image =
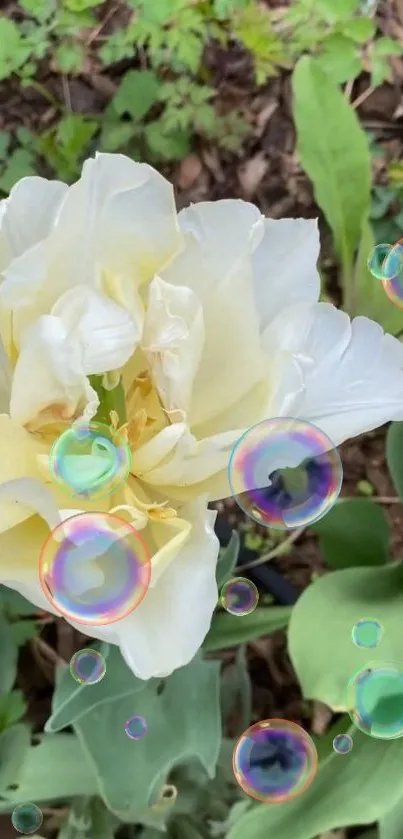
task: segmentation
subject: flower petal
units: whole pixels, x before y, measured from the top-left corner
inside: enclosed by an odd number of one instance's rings
[[[12,262],[15,257],[19,256],[34,245],[48,236],[53,227],[57,211],[68,189],[67,185],[59,181],[51,181],[44,178],[34,176],[21,178],[12,189],[8,198],[1,204],[0,223],[0,273]]]
[[[204,327],[202,307],[193,291],[185,287],[173,286],[156,277],[150,284],[148,306],[144,326],[142,341],[142,348],[149,362],[153,380],[162,401],[168,411],[180,410],[184,412],[188,411],[195,376],[202,356],[204,340]]]
[[[35,421],[40,414],[45,421],[76,418],[82,415],[89,419],[95,415],[99,402],[98,398],[83,371],[82,360],[82,351],[77,339],[69,336],[66,328],[59,319],[48,314],[39,318],[26,335],[14,372],[10,405],[10,414],[13,420],[23,425]]]
[[[192,528],[186,542],[158,580],[157,585],[149,590],[138,608],[115,626],[118,630],[120,647],[127,664],[139,678],[145,679],[167,675],[190,662],[201,645],[209,629],[218,596],[215,575],[219,544],[214,532],[215,512],[206,509],[204,497],[185,506],[181,513],[182,517],[191,522]]]
[[[50,313],[59,318],[71,339],[79,344],[82,349],[82,369],[87,374],[102,374],[122,367],[131,356],[140,338],[140,331],[126,310],[104,295],[86,286],[79,286],[65,293],[57,302]]]
[[[316,266],[319,255],[320,243],[317,220],[296,219],[265,219],[264,236],[253,255],[254,286],[256,303],[260,319],[260,327],[263,331],[272,319],[284,308],[298,302],[316,303],[320,292],[320,277]]]
[[[37,463],[37,456],[45,453],[46,447],[18,425],[14,424],[9,416],[2,414],[0,418],[0,460],[2,485],[0,485],[0,532],[14,526],[32,515],[32,508],[27,507],[23,502],[16,504],[13,495],[1,488],[11,484],[15,485],[18,479],[37,479],[41,477]]]

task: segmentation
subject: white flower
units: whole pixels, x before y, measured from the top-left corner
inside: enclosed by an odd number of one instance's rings
[[[95,417],[100,401],[93,376],[101,376],[109,389],[120,379],[124,387],[133,471],[126,486],[103,504],[80,504],[80,509],[109,509],[124,504],[153,553],[151,587],[139,607],[124,620],[99,628],[88,627],[88,634],[119,644],[129,666],[141,679],[168,673],[191,660],[207,632],[217,598],[215,577],[218,543],[213,531],[214,514],[207,510],[206,501],[230,495],[226,466],[233,444],[247,428],[265,418],[286,415],[298,416],[319,425],[337,445],[350,437],[403,416],[403,346],[369,319],[358,317],[354,321],[328,304],[318,303],[319,278],[316,266],[319,249],[317,226],[312,220],[266,220],[254,206],[239,200],[202,203],[176,214],[172,187],[150,167],[117,155],[99,155],[85,163],[81,179],[72,187],[38,178],[23,179],[0,206],[0,328],[4,346],[0,426],[0,577],[42,608],[50,608],[39,585],[37,565],[40,549],[50,527],[70,513],[72,504],[51,481],[47,463],[49,447],[66,424],[79,417]]]

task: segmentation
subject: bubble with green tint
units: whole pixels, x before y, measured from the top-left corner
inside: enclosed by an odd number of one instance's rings
[[[371,649],[376,647],[379,643],[383,634],[383,628],[380,622],[375,619],[361,619],[353,626],[352,633],[352,640],[356,646]]]
[[[88,423],[75,423],[61,434],[55,442],[49,456],[49,470],[54,480],[65,490],[71,494],[91,500],[97,500],[109,496],[126,482],[131,466],[131,453],[124,434],[101,423],[93,421]]]
[[[372,662],[355,674],[349,682],[347,690],[347,707],[352,721],[363,733],[378,739],[396,739],[403,736],[403,664],[393,663]]]
[[[42,824],[43,818],[41,810],[34,803],[25,803],[16,806],[12,813],[11,819],[14,829],[20,833],[28,835],[36,833]]]

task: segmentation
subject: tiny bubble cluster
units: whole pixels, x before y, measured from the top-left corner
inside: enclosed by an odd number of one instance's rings
[[[140,604],[148,589],[151,572],[151,559],[147,544],[134,527],[116,515],[98,512],[76,514],[62,522],[51,532],[42,549],[39,562],[39,575],[42,588],[51,605],[62,615],[75,622],[88,625],[103,625],[110,624],[127,616]]]
[[[247,795],[266,803],[275,803],[289,801],[304,792],[312,783],[316,774],[318,761],[316,749],[312,739],[304,729],[296,723],[280,719],[269,719],[254,724],[245,731],[236,743],[233,755],[233,769],[236,780]]]
[[[229,613],[233,615],[243,616],[249,614],[254,611],[258,603],[259,595],[257,588],[252,581],[243,577],[237,577],[229,580],[223,585],[220,594],[220,602],[223,608]]]
[[[357,647],[362,647],[370,649],[376,647],[379,643],[383,634],[383,628],[379,621],[375,619],[361,619],[353,626],[352,633],[352,640]]]
[[[131,452],[123,433],[112,429],[104,424],[93,421],[86,424],[77,422],[61,434],[53,445],[49,457],[49,469],[54,480],[65,490],[71,494],[92,500],[97,500],[109,496],[125,483],[131,467]]]
[[[262,422],[252,427],[242,435],[233,448],[229,462],[229,483],[235,500],[246,514],[261,525],[279,530],[284,530],[305,526],[322,518],[331,508],[337,499],[341,490],[343,473],[340,455],[329,438],[316,426],[296,418],[274,418]]]
[[[70,673],[77,683],[90,685],[98,683],[104,676],[106,672],[106,663],[104,658],[100,652],[94,649],[89,648],[85,648],[75,653],[71,659],[70,664]]]
[[[347,706],[352,722],[364,733],[378,739],[396,739],[403,736],[403,666],[396,663],[383,663],[378,661],[369,664],[355,674],[350,681],[347,688]]]
[[[22,834],[33,834],[37,832],[42,824],[43,818],[41,810],[34,803],[25,803],[16,806],[12,813],[11,820],[13,826],[15,830]]]
[[[333,743],[333,747],[334,751],[338,754],[346,754],[352,750],[353,744],[353,740],[351,736],[347,734],[339,734],[334,738]]]
[[[130,739],[137,740],[141,739],[147,732],[148,728],[147,722],[143,717],[139,716],[134,716],[126,721],[125,727],[125,731],[127,735]]]

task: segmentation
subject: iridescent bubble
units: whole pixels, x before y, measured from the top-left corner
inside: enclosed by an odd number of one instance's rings
[[[351,751],[353,744],[353,740],[351,736],[347,734],[339,734],[334,738],[333,743],[333,748],[336,753],[341,754],[345,754]]]
[[[370,253],[367,260],[367,265],[370,272],[374,277],[380,280],[385,279],[385,263],[389,255],[392,245],[384,243],[375,246]]]
[[[49,469],[55,481],[71,494],[95,500],[109,496],[119,488],[127,479],[131,465],[131,452],[123,433],[112,429],[106,425],[93,421],[89,423],[76,423],[61,434],[52,447],[49,457]]]
[[[39,562],[39,574],[42,588],[51,605],[62,615],[75,622],[88,625],[105,625],[119,620],[131,613],[140,603],[147,592],[150,580],[151,568],[150,554],[144,540],[134,527],[116,515],[98,512],[85,512],[71,517],[62,522],[51,532],[42,549]]]
[[[125,725],[125,731],[127,735],[130,739],[137,740],[141,739],[147,732],[148,728],[147,722],[143,717],[139,716],[134,716],[128,720]]]
[[[385,265],[384,269],[385,277],[382,282],[383,288],[392,303],[398,307],[403,309],[403,238],[392,247],[385,261]]]
[[[14,829],[23,834],[32,834],[36,833],[42,824],[43,818],[41,810],[34,803],[25,803],[16,806],[12,813],[11,819]]]
[[[242,577],[236,577],[227,581],[223,586],[220,593],[220,602],[224,609],[231,614],[241,616],[247,615],[254,611],[258,603],[259,598],[259,594],[257,589],[253,582],[246,578]]]
[[[399,664],[374,662],[369,664],[353,676],[349,683],[347,691],[347,707],[353,723],[364,733],[379,739],[395,739],[403,736],[403,666]]]
[[[280,530],[305,526],[323,517],[331,508],[337,499],[341,489],[343,473],[340,455],[329,438],[316,426],[296,418],[274,418],[262,422],[252,427],[242,435],[235,445],[230,456],[228,473],[231,490],[240,508],[250,517],[261,525]]]
[[[280,719],[269,719],[255,724],[246,730],[238,740],[233,753],[233,770],[237,781],[245,793],[261,802],[274,803],[288,801],[303,793],[312,783],[316,774],[318,760],[315,746],[311,738],[303,728],[296,723]]]
[[[106,672],[106,663],[104,658],[100,652],[94,649],[88,648],[84,648],[74,654],[70,661],[70,673],[77,683],[90,685],[98,683],[104,676]]]
[[[375,619],[360,619],[354,626],[352,630],[352,639],[356,646],[370,649],[371,648],[375,648],[379,643],[383,634],[383,628],[379,621]]]

